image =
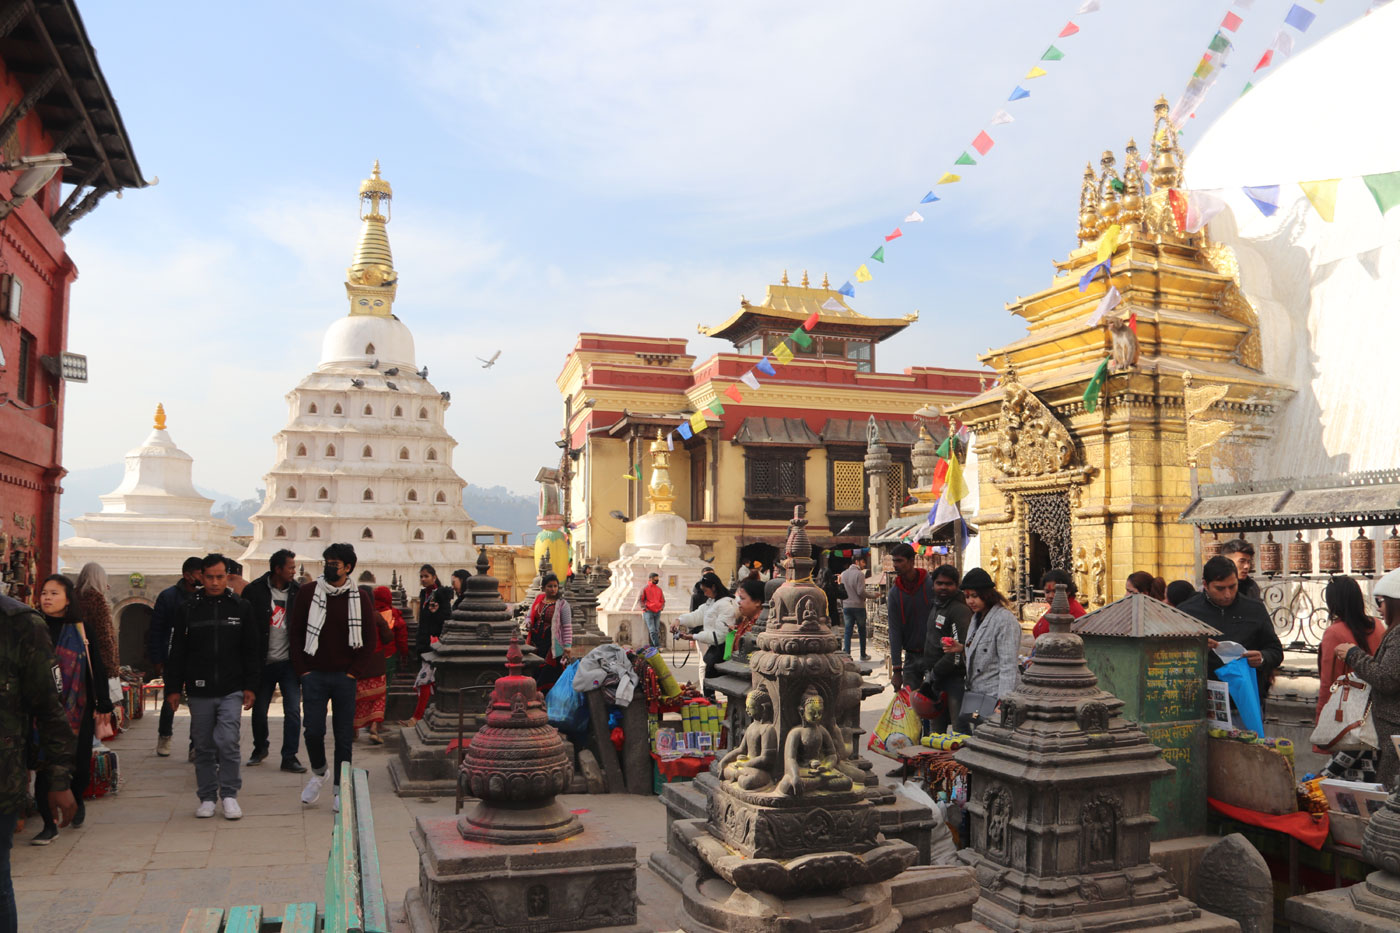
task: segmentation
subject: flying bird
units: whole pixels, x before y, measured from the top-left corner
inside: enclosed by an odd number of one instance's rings
[[[428,378],[428,368],[426,365],[416,372],[419,378],[426,379]]]
[[[379,365],[379,361],[378,358],[375,358],[368,364],[370,369],[377,369]]]
[[[357,378],[352,377],[350,381],[353,387],[357,388],[361,388],[365,386],[364,380]]]
[[[450,402],[451,396],[450,391],[441,391],[440,396],[444,402]]]
[[[398,391],[398,387],[395,383],[386,380],[386,385],[389,389],[394,391]]]
[[[844,526],[837,534],[838,536],[846,534],[851,531],[854,525],[854,521],[848,521]]]
[[[493,367],[501,354],[501,350],[497,350],[489,359],[482,358],[478,356],[477,359],[483,363],[483,368],[488,369]]]
[[[398,375],[399,371],[399,367],[393,367],[384,371],[385,376],[393,376]]]

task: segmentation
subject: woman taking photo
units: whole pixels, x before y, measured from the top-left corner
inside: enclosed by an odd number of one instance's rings
[[[1336,680],[1351,670],[1343,659],[1353,646],[1369,657],[1376,655],[1387,627],[1368,615],[1362,590],[1355,580],[1346,576],[1333,576],[1325,588],[1324,597],[1331,622],[1322,637],[1319,649],[1319,687],[1317,711],[1319,717],[1331,697]],[[1380,756],[1376,749],[1337,750],[1323,770],[1326,777],[1369,783],[1375,783]],[[1384,745],[1390,745],[1387,734],[1377,732]],[[1327,754],[1323,749],[1315,747],[1316,753]]]
[[[547,692],[557,681],[564,667],[571,660],[572,640],[573,636],[570,605],[560,594],[560,583],[555,573],[546,573],[541,580],[542,591],[533,602],[527,618],[527,639],[544,662],[533,673],[540,692]]]
[[[60,573],[45,579],[40,591],[40,608],[46,619],[61,678],[61,698],[69,724],[76,735],[71,786],[78,808],[71,825],[80,828],[85,818],[83,795],[90,777],[95,721],[94,714],[109,714],[113,709],[107,687],[107,675],[102,653],[88,644],[84,626],[78,613],[73,584]],[[31,841],[33,845],[48,845],[57,835],[56,822],[48,804],[48,772],[40,768],[36,776],[35,796],[44,827]]]
[[[677,637],[704,646],[702,692],[707,698],[714,699],[714,691],[710,684],[712,678],[720,676],[716,666],[722,659],[726,637],[735,624],[739,610],[734,598],[713,571],[705,571],[697,585],[705,599],[697,608],[677,618],[676,623],[680,629]],[[758,601],[761,608],[762,598],[761,592]]]
[[[971,694],[981,694],[999,701],[1013,691],[1019,678],[1020,625],[1005,604],[1006,600],[998,591],[990,575],[979,566],[968,571],[961,582],[964,599],[971,614],[966,643],[954,642],[944,648],[945,653],[964,653],[966,672],[965,710],[974,710],[975,704],[969,700]]]

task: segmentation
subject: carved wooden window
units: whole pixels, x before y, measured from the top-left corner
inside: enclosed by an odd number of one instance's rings
[[[888,489],[890,516],[898,515],[908,493],[906,464],[895,460],[887,467]]]
[[[1072,528],[1069,495],[1064,492],[1023,495],[1026,529],[1025,551],[1019,564],[1026,573],[1024,584],[1019,580],[1013,580],[1011,586],[1015,592],[1028,598],[1030,591],[1037,586],[1044,573],[1051,569],[1059,569],[1073,574]]]
[[[806,451],[802,449],[780,448],[748,448],[746,452],[746,475],[745,508],[749,515],[755,518],[773,518],[790,517],[792,505],[807,502],[805,482]]]
[[[838,461],[832,461],[832,500],[828,510],[835,511],[861,511],[865,510],[864,483],[864,466],[862,461]]]

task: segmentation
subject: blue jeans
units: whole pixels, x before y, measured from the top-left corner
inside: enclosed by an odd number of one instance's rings
[[[239,691],[220,697],[189,697],[187,701],[191,718],[191,735],[194,746],[197,794],[200,801],[216,801],[220,798],[236,798],[241,787],[240,766],[240,733],[243,693]]]
[[[10,855],[17,819],[15,814],[0,814],[0,933],[18,933],[17,911],[11,874]]]
[[[843,651],[849,654],[851,648],[853,627],[858,629],[859,635],[860,657],[865,657],[867,653],[866,641],[867,635],[867,610],[863,608],[854,608],[846,607],[842,610],[845,623],[844,628]]]
[[[660,633],[660,612],[655,612],[643,610],[643,616],[648,632],[649,642],[652,647],[661,648]]]
[[[300,747],[301,718],[301,684],[289,660],[268,662],[263,667],[252,711],[252,728],[254,751],[267,751],[269,747],[268,713],[274,690],[280,687],[283,699],[284,722],[281,749],[281,760],[285,762],[295,757]]]
[[[305,741],[311,769],[318,775],[324,775],[327,766],[325,748],[327,704],[331,709],[334,740],[334,785],[339,786],[341,765],[351,761],[354,732],[354,716],[356,697],[356,679],[343,672],[308,671],[301,680],[304,715]]]

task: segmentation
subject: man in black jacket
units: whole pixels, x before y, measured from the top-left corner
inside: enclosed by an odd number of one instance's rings
[[[1220,631],[1219,639],[1210,639],[1209,647],[1214,650],[1221,641],[1237,642],[1245,648],[1245,660],[1255,669],[1262,708],[1274,673],[1283,661],[1283,650],[1268,612],[1261,601],[1239,594],[1239,577],[1235,563],[1229,557],[1217,556],[1207,561],[1203,569],[1204,589],[1180,604],[1178,608]],[[1214,671],[1223,665],[1220,659],[1213,651],[1208,657],[1209,670]]]
[[[263,660],[252,715],[253,750],[247,766],[259,766],[269,753],[268,712],[274,691],[281,688],[284,717],[280,756],[281,770],[293,773],[305,773],[306,767],[297,760],[301,729],[301,698],[300,683],[290,659],[286,621],[288,611],[295,601],[299,586],[295,579],[295,553],[287,549],[280,549],[270,556],[270,571],[245,586],[241,595],[252,608],[260,639],[260,656]]]
[[[239,770],[241,710],[252,708],[261,665],[261,642],[250,605],[227,588],[227,558],[216,553],[203,558],[203,590],[187,604],[173,631],[165,678],[167,701],[177,710],[183,695],[189,699],[199,805],[194,816],[206,819],[214,815],[221,797],[224,817],[234,821],[243,815],[236,798],[241,786]]]
[[[202,584],[202,557],[190,556],[182,564],[182,579],[159,594],[154,604],[148,635],[148,656],[157,675],[162,674],[168,654],[172,631],[183,610],[184,605],[192,598]],[[167,703],[162,703],[158,726],[157,754],[162,757],[170,756],[174,709]]]

